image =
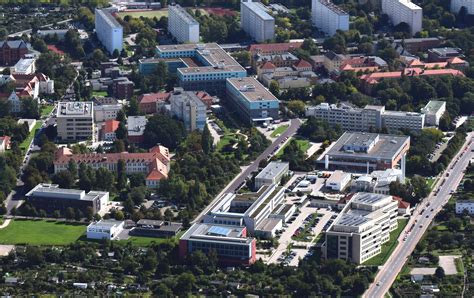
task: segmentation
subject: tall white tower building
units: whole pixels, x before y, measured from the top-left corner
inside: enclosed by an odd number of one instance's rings
[[[250,0],[242,0],[241,5],[241,25],[242,29],[254,39],[258,42],[262,42],[274,39],[275,35],[275,20],[272,16],[267,13],[267,9],[262,3],[258,2],[253,2]]]
[[[169,6],[168,23],[168,30],[173,37],[175,37],[178,42],[183,43],[198,43],[200,34],[199,27],[199,23],[183,8],[178,4]]]
[[[408,0],[382,0],[382,12],[388,15],[393,25],[395,26],[403,22],[409,25],[412,35],[422,30],[422,17],[423,15],[422,8]]]
[[[349,14],[344,11],[329,0],[312,0],[312,21],[315,27],[322,31],[326,34],[330,36],[334,35],[337,30],[345,31],[349,30]]]
[[[120,52],[123,46],[123,29],[116,19],[112,16],[110,12],[105,9],[95,9],[95,28],[97,37],[109,53],[113,53],[116,49]]]

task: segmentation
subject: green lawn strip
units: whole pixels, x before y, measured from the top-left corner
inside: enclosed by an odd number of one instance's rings
[[[463,275],[464,275],[464,267],[462,257],[461,257],[454,259],[456,267],[458,274]]]
[[[54,105],[44,105],[42,106],[41,107],[41,116],[47,117],[45,116],[47,116],[51,113],[54,108]]]
[[[38,130],[39,130],[43,122],[38,120],[35,125],[31,132],[30,132],[28,136],[20,145],[20,149],[24,151],[28,148],[32,141],[37,131]]]
[[[82,224],[75,224],[71,223],[41,220],[33,220],[13,219],[7,227],[0,229],[0,244],[10,244],[49,245],[66,245],[76,241],[86,232],[86,225]]]
[[[221,150],[227,145],[231,142],[233,141],[237,141],[237,140],[234,134],[227,134],[229,135],[224,135],[217,144],[217,150]]]
[[[430,189],[431,191],[433,188],[433,186],[436,180],[433,178],[429,178],[427,179],[426,180],[426,181],[428,185],[428,186]]]
[[[93,91],[92,94],[94,96],[99,96],[106,97],[108,96],[108,92],[106,91]]]
[[[306,152],[310,146],[310,142],[308,140],[304,139],[302,139],[294,138],[296,141],[298,146],[301,150]],[[284,146],[280,148],[281,149],[277,152],[276,157],[280,157],[282,154],[283,156],[284,148],[289,145],[293,138],[291,138],[290,138]]]
[[[396,241],[408,222],[408,219],[398,219],[398,228],[390,233],[390,240],[382,245],[382,249],[381,253],[377,255],[363,263],[363,265],[372,266],[378,266],[383,265],[390,256],[393,251],[396,247],[398,242]]]
[[[288,129],[289,125],[282,125],[277,128],[271,133],[271,137],[276,137],[280,135],[286,131]]]
[[[166,10],[152,10],[150,11],[137,11],[119,12],[118,15],[122,18],[123,18],[127,15],[128,15],[135,18],[145,17],[146,18],[152,18],[156,17],[158,20],[162,17],[164,16],[168,16],[168,11]]]

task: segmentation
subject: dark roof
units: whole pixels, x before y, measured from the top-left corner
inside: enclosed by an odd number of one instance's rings
[[[22,40],[11,40],[9,41],[0,41],[0,47],[2,47],[6,44],[5,43],[11,48],[28,48],[31,46]]]

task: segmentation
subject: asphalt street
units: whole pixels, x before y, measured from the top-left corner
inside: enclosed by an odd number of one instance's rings
[[[408,258],[436,215],[449,200],[451,196],[451,192],[456,190],[463,177],[465,170],[474,154],[471,150],[474,149],[472,142],[473,133],[469,133],[465,143],[459,153],[455,156],[450,164],[433,188],[433,190],[427,198],[421,202],[414,212],[410,220],[405,229],[399,237],[397,246],[383,267],[381,267],[374,281],[364,295],[364,297],[383,297],[389,290]]]
[[[238,188],[252,172],[255,172],[258,168],[259,163],[264,159],[266,159],[270,156],[272,156],[281,145],[292,136],[295,134],[301,125],[301,121],[298,119],[291,119],[289,128],[276,139],[262,154],[258,156],[256,160],[251,163],[248,167],[244,168],[240,174],[236,178],[230,182],[224,190],[198,215],[192,223],[200,222],[203,216],[207,213],[216,205],[220,198],[223,193],[235,192]]]

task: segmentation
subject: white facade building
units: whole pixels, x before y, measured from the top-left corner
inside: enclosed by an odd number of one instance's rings
[[[183,121],[185,126],[188,131],[203,130],[206,124],[207,114],[206,116],[207,107],[199,98],[194,91],[185,91],[180,88],[176,88],[174,92],[170,95],[171,112],[172,116],[174,116]]]
[[[116,19],[112,16],[110,12],[104,9],[95,9],[95,28],[97,36],[100,41],[111,55],[115,50],[122,51],[123,43],[123,29]]]
[[[474,1],[472,0],[451,0],[450,3],[450,10],[451,12],[456,14],[460,11],[462,7],[465,7],[467,11],[468,14],[473,15],[474,13]]]
[[[474,214],[474,201],[466,200],[458,200],[456,201],[455,210],[456,214],[461,214],[465,211],[463,210],[467,210],[470,215]]]
[[[36,59],[32,58],[21,58],[11,69],[11,73],[14,74],[20,74],[27,75],[35,73],[36,69],[35,65]]]
[[[395,26],[403,22],[409,25],[411,30],[411,34],[413,35],[418,32],[422,31],[422,17],[423,15],[422,8],[408,0],[382,0],[382,12],[388,15],[393,25]]]
[[[199,29],[199,23],[183,8],[178,4],[174,5],[170,5],[168,11],[169,11],[168,18],[168,30],[171,35],[176,38],[177,41],[181,43],[198,43],[200,34]]]
[[[337,30],[345,31],[349,30],[349,14],[344,11],[329,0],[312,0],[312,21],[315,27],[316,27],[326,34],[330,36],[334,35]]]
[[[394,200],[391,196],[369,193],[356,193],[350,200],[336,218],[333,223],[328,229],[326,233],[326,241],[323,247],[323,252],[327,258],[335,258],[342,259],[356,263],[361,264],[380,253],[382,248],[382,244],[390,240],[390,232],[396,229],[398,225],[397,219],[398,213],[398,201]]]
[[[287,174],[289,170],[289,163],[285,162],[279,162],[271,161],[255,178],[255,188],[258,189],[262,186],[266,184],[268,185],[273,184],[279,184],[283,176]]]
[[[444,101],[440,101],[432,100],[428,102],[428,103],[421,111],[425,116],[425,123],[428,125],[434,126],[438,126],[441,118],[445,112],[446,110],[446,102]]]
[[[269,40],[273,40],[275,36],[275,20],[272,16],[267,13],[268,9],[261,3],[257,2],[253,2],[250,0],[241,0],[241,25],[242,29],[254,39],[258,42],[263,42]]]
[[[57,108],[57,125],[58,139],[62,141],[89,140],[95,140],[95,129],[93,107],[93,102],[59,102]]]
[[[338,192],[343,190],[349,183],[351,180],[351,174],[338,170],[336,170],[326,181],[325,186],[326,184],[326,187]]]
[[[91,223],[87,226],[87,230],[86,234],[88,239],[102,239],[113,240],[123,231],[124,227],[124,221],[108,220],[99,220],[101,221]]]

